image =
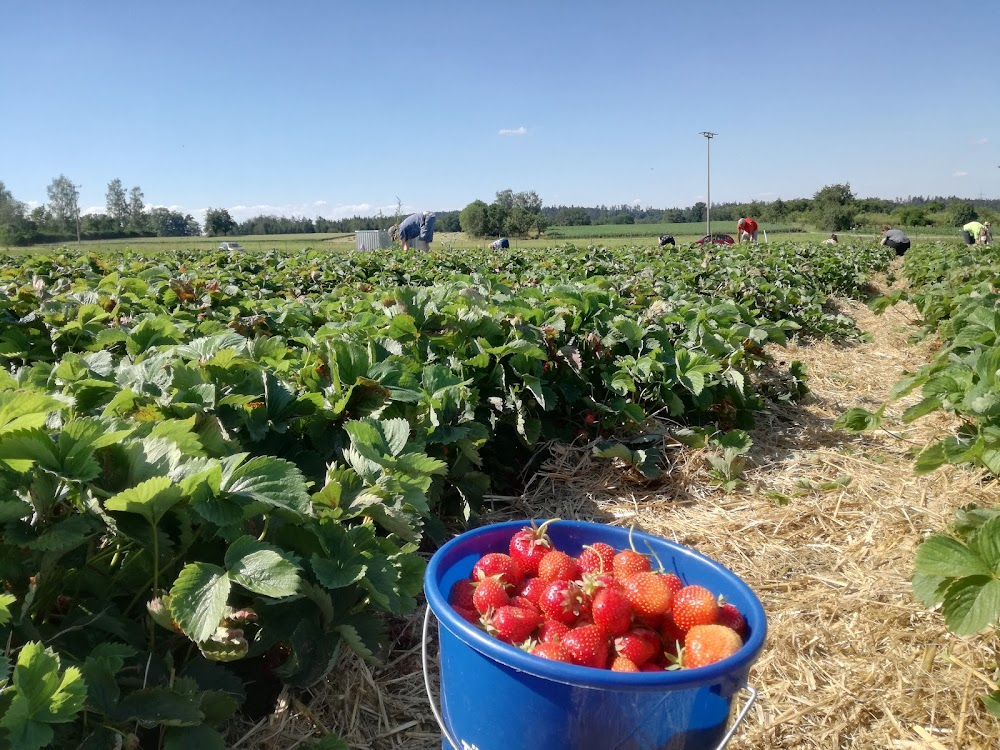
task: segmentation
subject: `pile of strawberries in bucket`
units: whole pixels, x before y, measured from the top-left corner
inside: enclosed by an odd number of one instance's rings
[[[455,582],[449,594],[449,603],[460,616],[493,636],[545,659],[622,672],[639,672],[694,668],[718,662],[738,652],[747,636],[746,621],[738,609],[700,585],[685,585],[675,573],[653,568],[655,560],[632,549],[617,550],[602,541],[585,546],[575,558],[555,548],[546,531],[547,522],[539,526],[534,523],[516,532],[509,541],[509,553],[487,553],[477,561],[469,578]]]

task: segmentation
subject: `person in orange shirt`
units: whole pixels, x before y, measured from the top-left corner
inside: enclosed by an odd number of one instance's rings
[[[757,242],[758,224],[753,218],[746,217],[739,219],[737,226],[737,244],[743,241]]]

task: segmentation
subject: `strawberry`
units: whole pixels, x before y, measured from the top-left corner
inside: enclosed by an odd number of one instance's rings
[[[665,671],[663,667],[653,662],[648,662],[640,668],[639,672],[660,672]]]
[[[559,641],[562,637],[570,629],[567,624],[554,620],[547,619],[543,620],[537,631],[537,637],[540,642],[546,642]]]
[[[573,656],[561,642],[540,642],[533,647],[531,653],[541,657],[556,661],[568,663],[573,663]]]
[[[485,614],[488,610],[508,605],[509,599],[504,584],[495,578],[486,578],[477,584],[473,597],[474,608],[481,614]]]
[[[661,574],[664,580],[673,595],[674,595],[684,587],[684,584],[677,574],[672,572],[668,572]]]
[[[505,642],[515,644],[525,641],[537,627],[540,621],[539,613],[509,605],[497,608],[489,618],[486,625],[488,633]]]
[[[538,566],[543,556],[554,548],[547,532],[547,526],[552,521],[547,521],[537,527],[533,520],[531,526],[520,530],[513,535],[509,543],[509,554],[517,562],[519,567],[526,576],[537,576]]]
[[[613,560],[616,552],[609,544],[598,542],[592,545],[587,545],[576,559],[582,573],[611,573],[613,569]]]
[[[470,609],[474,608],[473,601],[473,596],[475,587],[472,581],[464,579],[459,581],[455,582],[450,591],[448,599],[448,603],[455,607],[462,607]]]
[[[518,607],[534,613],[541,617],[541,610],[537,603],[523,596],[516,596],[510,597],[510,606]]]
[[[624,579],[623,584],[624,594],[638,617],[657,619],[670,610],[673,596],[662,575],[651,572],[638,572]]]
[[[478,626],[480,625],[480,615],[473,607],[464,607],[456,605],[453,605],[453,609],[458,615],[471,624]]]
[[[614,574],[619,580],[623,580],[633,574],[640,572],[649,572],[651,569],[651,564],[648,558],[633,550],[624,550],[619,552],[614,556],[612,568]]]
[[[742,647],[743,643],[739,635],[732,629],[722,625],[712,624],[694,626],[688,632],[685,639],[682,661],[684,668],[695,668],[714,663],[733,655]]]
[[[672,613],[666,613],[661,620],[660,625],[658,629],[660,638],[666,653],[674,657],[678,656],[683,645],[685,635],[685,631],[678,627],[674,620]]]
[[[621,593],[612,589],[602,589],[597,592],[591,607],[591,616],[594,623],[600,627],[609,635],[613,637],[621,635],[628,630],[632,619],[632,608],[629,600]]]
[[[540,597],[539,606],[546,619],[558,621],[568,625],[575,623],[583,611],[583,595],[576,583],[563,580],[555,580],[548,584]]]
[[[553,550],[546,553],[539,563],[538,572],[538,578],[547,583],[557,580],[571,581],[577,578],[579,574],[579,567],[574,559],[562,551]]]
[[[620,672],[640,672],[639,667],[632,661],[626,657],[620,656],[615,656],[610,667],[611,671]]]
[[[527,577],[516,590],[517,595],[525,598],[537,604],[544,589],[547,583],[536,577]]]
[[[723,625],[732,629],[745,639],[747,634],[747,624],[745,619],[741,612],[732,604],[725,601],[724,597],[720,597],[719,602],[719,611],[716,620],[716,624]]]
[[[639,667],[651,660],[657,653],[659,645],[659,640],[652,641],[644,635],[634,630],[629,630],[614,640],[614,650],[618,656],[627,658]]]
[[[682,631],[687,632],[694,626],[711,624],[715,622],[719,609],[716,599],[711,592],[701,586],[691,585],[681,589],[673,598],[672,611],[674,622]]]
[[[562,638],[560,642],[572,655],[575,664],[596,668],[606,668],[609,652],[609,639],[602,629],[595,625],[586,625],[570,629]]]
[[[472,580],[479,581],[490,577],[499,578],[506,588],[513,589],[521,583],[523,575],[517,564],[511,556],[501,553],[487,553],[478,560],[473,569]]]

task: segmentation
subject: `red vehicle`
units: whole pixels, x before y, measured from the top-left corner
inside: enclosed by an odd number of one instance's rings
[[[732,245],[736,243],[733,237],[724,233],[713,233],[710,235],[705,235],[693,244],[700,245],[708,243],[713,244]]]

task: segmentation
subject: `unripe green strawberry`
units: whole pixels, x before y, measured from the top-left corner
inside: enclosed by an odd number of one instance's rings
[[[565,553],[557,550],[552,550],[545,555],[539,563],[538,572],[538,578],[548,583],[557,580],[571,581],[576,579],[579,575],[579,568],[575,560]]]
[[[672,612],[673,618],[678,628],[685,632],[698,625],[705,625],[714,623],[718,614],[718,605],[715,596],[709,591],[701,586],[691,585],[683,588],[673,597]]]
[[[640,572],[623,579],[623,593],[630,603],[635,614],[640,617],[658,619],[666,612],[670,610],[673,596],[662,575],[651,572]]]
[[[602,669],[607,666],[609,651],[609,638],[600,627],[593,625],[585,625],[570,629],[562,638],[560,642],[572,655],[574,663],[579,665]]]
[[[710,624],[706,625],[696,625],[689,630],[685,638],[682,662],[684,668],[695,668],[715,663],[735,654],[742,647],[743,643],[739,635],[732,629],[722,625]]]
[[[623,580],[636,573],[641,572],[649,572],[651,569],[651,564],[648,558],[633,550],[624,550],[619,552],[614,556],[612,566],[613,572],[616,578]]]

